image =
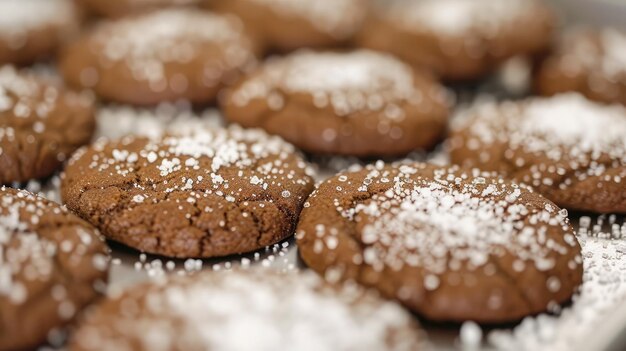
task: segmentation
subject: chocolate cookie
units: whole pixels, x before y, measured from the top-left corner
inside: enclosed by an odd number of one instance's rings
[[[196,5],[206,0],[74,0],[86,8],[90,12],[97,15],[115,18],[140,13],[146,12],[161,8],[173,6],[185,6]]]
[[[94,228],[58,205],[28,192],[1,187],[0,192],[0,350],[21,350],[34,349],[45,342],[56,343],[55,336],[61,334],[61,328],[71,321],[83,307],[97,298],[105,287],[108,268],[108,249]]]
[[[306,0],[213,0],[205,2],[211,9],[218,12],[234,14],[242,19],[250,34],[260,41],[267,50],[288,51],[305,47],[333,47],[345,44],[353,38],[360,28],[366,16],[367,8],[367,0],[318,0],[314,1]]]
[[[95,125],[91,100],[81,95],[67,91],[26,73],[19,72],[10,66],[0,67],[0,185],[16,182],[25,182],[32,179],[46,177],[52,174],[71,153],[84,144],[88,143],[94,131]]]
[[[253,47],[242,31],[241,24],[237,19],[189,9],[167,9],[139,16],[104,22],[65,49],[60,62],[60,69],[67,82],[75,87],[90,88],[103,99],[117,102],[141,105],[152,105],[164,101],[187,100],[194,103],[211,102],[225,83],[236,78],[240,71],[254,62]]]
[[[396,299],[413,311],[431,320],[458,322],[468,320],[484,323],[496,323],[516,321],[528,315],[542,312],[556,304],[568,301],[582,281],[582,261],[579,244],[565,214],[550,201],[524,187],[476,172],[467,173],[454,167],[447,168],[417,163],[386,165],[381,162],[359,171],[342,173],[322,183],[305,204],[296,234],[301,257],[312,268],[332,280],[355,280],[364,285],[378,289],[387,297]]]
[[[430,148],[439,140],[447,122],[447,94],[444,88],[427,77],[414,71],[407,65],[388,55],[365,50],[346,53],[319,53],[300,51],[284,58],[271,60],[233,89],[223,105],[224,113],[229,120],[247,127],[262,127],[270,133],[279,135],[307,152],[362,156],[380,156],[405,154],[417,148]]]
[[[116,141],[100,140],[89,148],[79,151],[70,161],[62,180],[62,197],[69,208],[96,226],[109,238],[145,252],[175,257],[213,257],[248,252],[276,243],[292,234],[303,203],[313,187],[310,170],[291,145],[276,137],[271,137],[259,130],[245,130],[238,127],[222,128],[201,128],[196,125],[190,130],[174,130],[160,138],[127,137]]]
[[[513,56],[533,54],[546,48],[550,43],[556,20],[550,10],[541,1],[533,0],[479,0],[475,1],[457,0],[420,0],[418,1],[397,1],[390,6],[373,12],[359,36],[359,43],[365,47],[392,53],[414,66],[429,68],[446,80],[470,80],[478,78],[491,71],[500,63]]]
[[[608,103],[620,103],[626,105],[626,42],[626,32],[613,29],[606,28],[602,29],[576,29],[566,34],[558,44],[553,53],[544,60],[540,67],[536,76],[535,83],[536,90],[542,95],[552,95],[564,92],[575,91],[580,93],[593,100]]]
[[[155,345],[165,350],[263,350],[420,350],[422,336],[411,316],[398,306],[355,287],[334,288],[324,283],[312,273],[292,274],[280,274],[265,270],[238,271],[203,273],[193,276],[173,277],[164,282],[141,285],[104,301],[93,310],[79,328],[70,345],[71,351],[104,350],[153,350]]]
[[[36,60],[54,54],[63,37],[78,28],[78,21],[76,12],[71,0],[1,0],[0,5],[0,64],[12,63],[17,64],[29,64]]]
[[[566,94],[548,98],[534,98],[522,102],[482,103],[462,113],[453,125],[450,143],[451,162],[468,167],[477,167],[483,170],[499,172],[516,181],[531,185],[540,193],[562,207],[574,210],[616,213],[626,213],[626,109],[618,105],[606,106],[592,102],[577,94]]]

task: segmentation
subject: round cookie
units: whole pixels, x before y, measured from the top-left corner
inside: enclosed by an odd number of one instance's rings
[[[382,8],[372,13],[359,36],[359,44],[365,47],[391,53],[417,67],[424,67],[432,70],[446,80],[454,81],[476,79],[494,70],[498,64],[513,56],[533,54],[548,47],[555,24],[555,18],[549,9],[539,0],[513,0],[509,1],[493,0],[419,0],[417,1],[397,1],[386,8]]]
[[[355,287],[331,287],[312,273],[283,274],[257,269],[258,270],[202,273],[191,276],[173,277],[164,282],[144,284],[112,297],[95,307],[78,329],[70,345],[71,351],[104,350],[154,350],[154,344],[165,350],[253,350],[365,350],[421,350],[423,343],[422,335],[412,317],[400,307]]]
[[[229,120],[247,127],[260,127],[273,134],[277,134],[304,150],[313,153],[364,156],[384,156],[405,154],[419,148],[430,148],[440,139],[447,122],[447,92],[442,86],[425,76],[413,71],[411,67],[388,55],[365,50],[346,53],[319,53],[303,51],[269,61],[230,91],[222,108]]]
[[[539,313],[569,300],[582,281],[582,262],[580,247],[565,214],[548,200],[526,188],[488,175],[418,163],[386,165],[379,162],[359,171],[342,173],[322,183],[305,204],[297,229],[296,237],[302,259],[313,269],[331,280],[354,280],[366,286],[376,288],[389,298],[396,299],[413,311],[433,321],[458,322],[468,320],[484,323],[497,323],[517,321],[528,315]]]
[[[224,84],[236,79],[241,70],[255,62],[254,51],[238,19],[189,9],[167,9],[114,21],[105,21],[65,49],[61,56],[60,69],[67,82],[76,87],[93,89],[98,96],[105,100],[138,105],[154,105],[164,101],[188,100],[193,103],[207,103],[212,101]]]
[[[308,166],[297,154],[293,146],[276,137],[271,137],[259,130],[245,130],[235,126],[227,129],[192,126],[183,130],[172,130],[161,138],[127,137],[113,141],[102,139],[90,147],[79,151],[70,161],[62,178],[62,197],[69,208],[99,228],[106,237],[142,251],[172,257],[208,257],[223,256],[253,251],[275,243],[291,235],[303,204],[313,187]]]
[[[207,2],[209,8],[218,12],[234,14],[242,19],[249,33],[262,43],[266,49],[285,52],[304,47],[337,47],[348,43],[359,30],[365,19],[368,5],[366,0],[318,0],[314,1],[304,0],[214,0]]]
[[[0,350],[21,350],[34,349],[44,343],[57,343],[63,327],[70,322],[83,307],[96,299],[105,287],[109,262],[107,249],[96,229],[56,204],[25,191],[1,187],[0,192]]]
[[[89,142],[94,132],[95,124],[91,99],[63,89],[26,73],[19,72],[10,66],[0,67],[0,184],[28,181],[32,179],[47,177],[56,171],[67,157],[79,147]]]
[[[1,0],[0,5],[0,64],[28,64],[38,59],[53,55],[64,37],[78,28],[78,21],[77,14],[71,0]]]
[[[468,167],[475,167],[488,171],[496,171],[516,181],[531,185],[537,191],[562,207],[573,210],[613,213],[626,213],[626,109],[619,105],[607,106],[594,103],[577,94],[562,94],[551,98],[532,98],[522,102],[480,103],[464,112],[454,121],[449,143],[452,162]]]
[[[575,29],[565,35],[551,54],[542,63],[535,77],[535,90],[542,95],[554,95],[559,93],[575,91],[580,93],[593,100],[608,103],[620,103],[626,106],[626,42],[626,32],[611,28],[593,29]]]
[[[134,14],[146,12],[166,7],[175,6],[186,6],[197,5],[205,0],[103,0],[74,0],[86,8],[90,12],[102,16],[116,18],[126,16],[130,14]]]

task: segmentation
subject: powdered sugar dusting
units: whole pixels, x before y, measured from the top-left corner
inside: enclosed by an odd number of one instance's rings
[[[576,75],[582,70],[588,70],[590,74],[589,79],[590,85],[599,78],[593,76],[599,73],[605,75],[613,81],[620,81],[626,72],[626,33],[621,30],[613,28],[603,28],[596,30],[585,28],[578,28],[566,33],[556,52],[560,55],[559,60],[560,67],[566,74]],[[592,88],[596,87],[598,85],[593,83]]]
[[[591,102],[579,95],[569,94],[555,97],[551,99],[538,99],[529,104],[523,113],[519,135],[514,134],[513,143],[525,143],[530,151],[540,150],[548,152],[558,146],[566,146],[572,149],[570,153],[580,152],[589,153],[606,153],[618,157],[626,152],[626,109],[618,106],[605,106]]]
[[[223,120],[221,115],[217,110],[209,109],[197,113],[188,106],[180,106],[167,103],[164,103],[152,109],[145,109],[122,105],[116,106],[104,106],[99,109],[96,116],[98,125],[96,137],[105,137],[111,139],[116,139],[130,134],[155,138],[162,136],[169,129],[179,129],[183,126],[191,130],[208,126],[215,127],[219,127],[223,125]]]
[[[233,94],[233,102],[239,106],[246,105],[254,98],[266,98],[271,108],[278,110],[282,109],[284,97],[282,92],[303,93],[312,95],[315,106],[320,108],[330,105],[338,115],[345,115],[358,111],[393,109],[400,110],[397,104],[408,101],[413,104],[420,104],[425,94],[432,94],[443,100],[446,96],[442,89],[433,89],[437,91],[421,91],[416,85],[412,68],[391,56],[366,50],[360,50],[349,53],[317,53],[306,51],[301,51],[283,59],[278,59],[267,64],[260,73],[247,81]]]
[[[277,13],[286,16],[297,16],[305,19],[317,29],[334,37],[341,39],[350,37],[359,29],[361,24],[365,17],[367,7],[365,2],[360,0],[318,0],[314,1],[304,0],[251,0],[249,1],[268,6]]]
[[[94,254],[94,248],[99,239],[95,232],[87,232],[84,228],[74,227],[62,240],[48,233],[44,236],[31,230],[39,225],[42,216],[48,216],[53,213],[63,216],[69,214],[59,206],[48,203],[32,194],[25,191],[15,191],[2,187],[0,191],[0,297],[6,298],[9,303],[16,305],[25,304],[30,297],[33,282],[45,283],[50,285],[59,283],[56,270],[61,269],[58,265],[72,265],[83,260],[82,255],[95,255],[92,263],[97,270],[104,271],[108,268],[108,258],[103,254]],[[73,303],[66,294],[53,294],[53,298],[59,303],[59,315],[63,320],[73,318],[75,309],[68,310],[67,304],[73,307]],[[65,289],[60,284],[57,289]],[[60,308],[64,303],[66,310]]]
[[[73,21],[74,9],[72,1],[68,0],[1,0],[0,5],[0,36],[7,36],[23,35],[25,31],[43,28],[47,26],[51,26],[60,25],[64,26]]]
[[[116,62],[125,62],[133,72],[133,77],[139,80],[145,80],[157,85],[165,75],[165,63],[173,62],[180,63],[188,63],[200,56],[201,52],[209,47],[220,52],[223,57],[215,57],[216,62],[205,62],[206,78],[213,80],[221,77],[221,71],[234,68],[241,67],[253,59],[253,54],[239,22],[232,18],[201,11],[194,11],[190,9],[165,9],[138,17],[103,23],[95,32],[94,40],[102,49],[104,59]]]
[[[419,1],[408,1],[392,7],[391,13],[395,18],[399,18],[401,23],[408,28],[424,29],[444,35],[451,35],[456,36],[465,35],[467,31],[474,30],[488,35],[494,34],[503,26],[509,25],[521,16],[527,15],[533,11],[536,2],[525,0],[511,0],[507,1],[493,0],[421,0]]]
[[[625,282],[626,262],[623,257],[626,250],[624,239],[626,232],[626,224],[617,223],[614,216],[610,216],[608,223],[606,216],[600,216],[596,223],[592,223],[589,217],[581,217],[578,236],[581,244],[584,268],[584,281],[579,295],[575,297],[573,305],[565,309],[557,316],[544,314],[534,317],[529,317],[511,331],[497,330],[489,333],[489,342],[499,349],[567,351],[584,344],[586,340],[602,322],[606,322],[618,306],[622,306],[626,298],[626,288]],[[602,229],[603,225],[609,224],[609,231]]]
[[[550,98],[535,98],[522,103],[482,103],[461,113],[452,128],[458,130],[468,127],[475,141],[468,141],[468,146],[475,149],[479,143],[488,144],[498,140],[507,141],[513,150],[521,148],[527,152],[541,152],[554,161],[560,160],[564,154],[585,163],[598,159],[603,155],[608,155],[619,162],[626,163],[626,109],[620,106],[606,106],[592,102],[577,94],[564,94]]]
[[[87,349],[103,348],[108,349],[116,345],[127,345],[136,343],[146,350],[165,350],[180,347],[187,349],[252,350],[412,350],[420,345],[419,336],[409,315],[396,305],[365,295],[357,288],[332,289],[311,273],[284,275],[258,271],[203,274],[185,278],[171,279],[167,284],[151,286],[147,294],[128,293],[122,295],[116,303],[120,313],[112,316],[114,323],[98,324],[99,312],[106,318],[106,311],[97,311],[91,324],[79,331],[76,342]],[[146,306],[141,309],[121,311],[122,305]]]
[[[525,264],[531,262],[540,272],[554,268],[553,254],[564,255],[577,245],[565,214],[561,213],[555,206],[547,205],[543,209],[528,205],[522,201],[522,193],[528,189],[482,177],[463,179],[454,173],[449,173],[442,169],[435,173],[434,181],[411,182],[402,175],[396,176],[393,188],[383,193],[374,195],[370,201],[357,205],[353,211],[346,212],[350,216],[367,216],[367,224],[361,229],[361,239],[375,255],[365,255],[365,262],[374,266],[382,264],[398,269],[404,265],[424,267],[431,274],[441,274],[453,266],[462,264],[472,270],[483,266],[490,260],[490,256],[499,256],[507,252],[514,255]],[[564,243],[545,244],[545,234],[550,228],[566,232]],[[438,288],[433,277],[427,287]],[[533,226],[523,224],[532,222]]]

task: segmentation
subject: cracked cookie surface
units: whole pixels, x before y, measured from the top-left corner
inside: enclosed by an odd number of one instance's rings
[[[105,289],[109,262],[107,247],[96,229],[59,205],[25,191],[2,187],[0,191],[0,350],[19,350],[34,349],[47,341],[54,344],[54,335],[62,335],[61,328],[73,320],[75,316],[83,307],[97,298]]]
[[[189,128],[181,127],[157,138],[127,137],[112,141],[103,139],[80,151],[71,159],[62,179],[62,197],[69,208],[96,226],[109,238],[145,252],[174,257],[212,257],[243,253],[256,250],[277,242],[292,234],[303,203],[313,187],[310,170],[293,146],[276,137],[271,137],[259,130],[247,130],[234,126],[225,129],[206,127],[191,124]]]
[[[491,102],[479,103],[462,112],[459,117],[454,119],[449,143],[452,162],[467,167],[476,167],[486,171],[496,171],[515,181],[531,185],[535,190],[560,206],[572,210],[606,213],[626,213],[626,109],[619,105],[607,106],[595,103],[578,94],[570,93],[547,98],[533,98],[519,102]]]
[[[403,163],[388,165],[380,162],[362,170],[342,173],[322,183],[313,193],[305,205],[297,229],[296,236],[301,256],[307,264],[330,280],[352,280],[377,289],[386,296],[397,300],[413,311],[431,320],[459,322],[469,320],[484,323],[512,322],[529,315],[546,311],[555,304],[567,302],[582,282],[582,258],[579,244],[565,214],[550,201],[524,187],[491,177],[487,174],[467,173],[455,167],[445,168],[419,163]]]
[[[448,109],[448,93],[442,86],[392,56],[367,50],[360,50],[346,53],[318,53],[307,51],[300,51],[283,58],[269,61],[233,89],[223,107],[228,119],[247,127],[261,127],[270,133],[279,135],[307,152],[323,154],[334,154],[358,156],[393,156],[406,154],[414,150],[431,148],[441,137],[447,123]]]
[[[95,119],[91,100],[81,95],[68,91],[27,74],[18,71],[10,66],[0,67],[0,184],[20,183],[49,176],[79,147],[89,142],[95,130]]]

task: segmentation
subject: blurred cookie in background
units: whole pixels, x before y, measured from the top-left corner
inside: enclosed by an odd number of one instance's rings
[[[92,89],[102,100],[138,105],[156,105],[162,102],[184,100],[197,104],[211,103],[221,88],[236,79],[240,73],[255,63],[255,50],[238,19],[190,9],[166,9],[137,16],[103,22],[64,49],[60,61],[60,70],[67,83],[74,87]]]
[[[596,29],[590,28],[575,28],[565,33],[551,54],[542,63],[536,75],[535,82],[535,88],[538,93],[544,95],[551,95],[571,91],[578,92],[593,100],[606,103],[620,103],[626,106],[626,32],[617,29],[607,28]]]
[[[551,42],[556,20],[550,8],[540,0],[513,0],[509,1],[493,0],[420,0],[416,1],[398,0],[372,12],[359,36],[359,44],[368,48],[392,53],[414,66],[428,68],[445,80],[450,81],[475,80],[495,70],[499,64],[511,57],[519,55],[531,55],[546,49]]]
[[[22,183],[34,179],[44,178],[52,175],[73,152],[90,141],[95,129],[95,120],[92,99],[82,94],[68,91],[44,79],[25,72],[18,71],[13,66],[2,66],[0,70],[0,184]]]
[[[453,119],[451,136],[449,142],[452,162],[467,167],[475,167],[487,171],[496,171],[509,178],[532,186],[535,190],[562,207],[573,210],[607,213],[626,213],[626,109],[620,105],[607,106],[591,101],[576,93],[570,93],[547,98],[532,98],[519,102],[482,102],[460,113],[458,118]]]
[[[368,0],[216,0],[206,1],[207,7],[218,12],[231,13],[241,18],[250,34],[262,43],[267,50],[283,52],[305,47],[316,48],[341,46],[348,43],[360,29],[366,16],[368,5]]]
[[[201,127],[211,126],[216,127],[224,126],[222,114],[218,110],[210,108],[199,111],[194,110],[186,104],[177,104],[163,103],[153,108],[141,108],[125,105],[102,105],[97,109],[96,116],[97,123],[96,138],[103,137],[115,139],[130,135],[157,138],[161,136],[169,130],[176,129],[182,127],[193,129],[194,126]]]
[[[88,12],[96,15],[113,18],[136,14],[166,7],[181,6],[189,6],[196,5],[207,0],[75,0],[76,2],[85,7]]]
[[[281,350],[396,351],[425,350],[425,337],[410,314],[394,303],[383,300],[374,293],[354,286],[332,287],[310,272],[283,274],[264,269],[251,269],[216,272],[206,272],[191,276],[173,276],[161,281],[138,285],[116,296],[109,297],[93,309],[80,325],[69,346],[71,351],[105,350],[150,350],[159,349],[177,351],[228,350],[234,351],[245,350],[274,351]]]
[[[58,347],[63,341],[63,327],[72,321],[86,305],[98,298],[105,291],[109,264],[108,249],[96,229],[59,205],[25,191],[1,187],[0,194],[0,350],[33,350],[45,343]]]
[[[296,235],[300,255],[307,265],[331,281],[353,280],[378,290],[386,297],[397,300],[412,311],[429,320],[443,322],[501,323],[518,321],[527,316],[543,312],[569,300],[582,282],[582,264],[581,249],[565,213],[548,200],[526,187],[502,180],[498,175],[412,162],[389,164],[378,162],[359,170],[342,172],[320,184],[307,201],[298,224]]]
[[[55,55],[57,49],[65,37],[78,29],[79,20],[76,10],[71,0],[1,0],[0,5],[0,64],[30,64],[37,60],[51,57]]]
[[[441,85],[392,56],[367,50],[343,53],[300,51],[285,57],[271,59],[230,91],[222,105],[227,119],[246,127],[261,127],[270,133],[279,135],[309,153],[360,156],[393,156],[406,154],[413,150],[432,148],[441,137],[446,127],[448,114],[448,93]]]

